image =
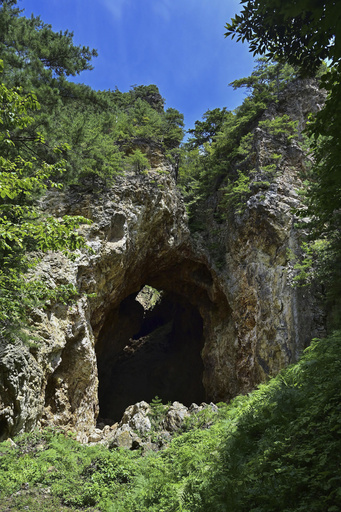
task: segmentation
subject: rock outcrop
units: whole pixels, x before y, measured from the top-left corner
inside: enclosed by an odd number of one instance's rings
[[[250,185],[251,193],[241,213],[227,216],[227,220],[221,224],[215,221],[215,212],[219,203],[219,192],[208,200],[206,222],[209,227],[206,231],[206,245],[218,246],[224,262],[219,281],[222,285],[232,311],[235,351],[234,370],[236,374],[239,388],[246,392],[269,375],[275,375],[283,367],[296,360],[312,336],[324,335],[324,313],[319,304],[319,291],[315,289],[294,287],[293,279],[296,274],[293,255],[299,255],[304,230],[295,228],[297,220],[294,213],[302,207],[299,192],[303,187],[307,168],[311,163],[310,158],[302,147],[302,131],[309,113],[321,109],[325,95],[312,80],[295,81],[282,93],[279,103],[271,105],[262,117],[262,121],[285,115],[297,123],[297,135],[292,139],[272,136],[261,124],[255,128],[251,152],[255,171]],[[223,397],[222,382],[225,389],[229,371],[222,355],[229,351],[230,343],[224,335],[220,341],[220,350],[212,350],[210,359],[213,372],[205,371],[205,389],[210,388],[210,399],[217,400]],[[280,155],[280,165],[270,182],[264,186],[264,181],[270,178],[265,170],[273,153]],[[210,350],[210,345],[206,343],[204,351]]]
[[[294,225],[293,207],[299,207],[300,172],[304,167],[307,157],[293,140],[283,151],[282,168],[267,190],[256,189],[249,198],[243,213],[228,217],[227,221],[216,223],[213,213],[219,197],[211,197],[207,212],[207,229],[203,235],[192,236],[188,228],[186,212],[170,170],[165,166],[118,178],[112,188],[98,192],[83,187],[48,196],[42,207],[58,216],[80,214],[92,220],[92,225],[81,227],[92,252],[80,252],[74,262],[57,253],[46,254],[37,271],[41,278],[53,285],[73,283],[80,293],[72,305],[51,304],[44,310],[37,310],[32,313],[31,329],[38,341],[30,346],[2,346],[0,354],[0,437],[4,438],[35,426],[54,425],[77,430],[80,439],[96,439],[95,425],[99,414],[109,424],[115,422],[129,404],[159,396],[167,401],[181,401],[188,407],[193,401],[225,401],[238,394],[250,391],[255,385],[295,360],[312,337],[323,334],[323,318],[316,297],[310,292],[292,287],[293,267],[289,253],[299,251],[300,235]],[[295,96],[295,106],[281,106],[302,124],[305,116],[322,99],[319,91],[307,82]],[[163,293],[153,312],[149,312],[135,299],[142,288],[147,285]],[[271,140],[259,129],[254,140],[259,169],[266,156]],[[208,249],[213,243],[219,246],[220,257],[219,265]],[[131,442],[128,431],[121,425],[121,435]]]

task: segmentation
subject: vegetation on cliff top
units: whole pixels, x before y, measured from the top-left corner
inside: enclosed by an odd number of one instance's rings
[[[10,139],[13,143],[12,153],[21,155],[32,154],[50,164],[56,160],[53,148],[62,143],[68,143],[63,152],[64,163],[66,171],[61,179],[62,183],[79,183],[84,177],[91,176],[103,187],[131,164],[131,155],[143,145],[158,146],[161,153],[167,154],[179,145],[183,136],[183,115],[172,108],[164,110],[164,100],[155,85],[133,87],[129,92],[123,93],[118,90],[96,91],[87,86],[69,81],[68,77],[77,75],[91,67],[91,58],[97,55],[96,50],[73,45],[73,34],[69,32],[55,32],[38,17],[23,17],[16,0],[0,0],[0,58],[5,63],[0,77],[7,88],[19,88],[22,94],[35,94],[40,107],[34,114],[32,121],[29,125],[10,132]],[[32,142],[37,140],[38,133],[41,141],[32,148]]]
[[[210,195],[219,191],[219,199],[215,213],[216,217],[224,218],[235,211],[241,213],[251,192],[250,183],[256,173],[263,178],[258,180],[259,188],[268,186],[280,168],[281,155],[274,153],[267,156],[267,165],[256,169],[254,150],[255,128],[261,124],[263,129],[272,133],[274,139],[280,141],[283,149],[296,132],[295,121],[285,115],[262,121],[261,117],[271,104],[276,105],[280,102],[281,94],[297,76],[295,69],[287,63],[283,65],[274,61],[268,62],[264,58],[258,60],[255,69],[249,77],[236,80],[230,84],[236,89],[246,87],[248,95],[240,106],[233,112],[222,109],[209,110],[203,116],[203,120],[195,122],[195,128],[188,131],[191,136],[182,148],[182,158],[179,175],[179,185],[187,202],[191,228],[203,230],[202,211],[207,209],[205,202]]]
[[[91,59],[97,53],[87,47],[73,45],[72,32],[56,33],[39,18],[21,16],[16,0],[2,0],[0,6],[0,165],[0,336],[13,341],[24,325],[31,307],[43,304],[50,300],[66,302],[78,293],[72,285],[52,290],[47,284],[37,280],[26,280],[27,273],[39,259],[39,253],[54,250],[71,251],[86,245],[75,229],[80,223],[88,220],[78,217],[66,217],[61,221],[52,216],[46,217],[38,209],[38,199],[48,190],[86,181],[99,188],[109,186],[114,178],[128,170],[141,171],[150,165],[147,152],[148,148],[156,149],[165,158],[171,158],[183,137],[183,115],[174,109],[164,109],[164,101],[155,85],[133,87],[129,92],[123,93],[117,90],[96,92],[85,86],[67,81],[69,77],[91,68]]]

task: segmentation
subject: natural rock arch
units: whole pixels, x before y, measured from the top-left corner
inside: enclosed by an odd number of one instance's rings
[[[133,274],[139,276],[139,283],[134,291],[129,293],[123,300],[119,299],[108,304],[101,320],[101,327],[96,329],[96,351],[98,368],[100,417],[117,419],[123,412],[125,407],[140,400],[150,400],[157,395],[165,401],[177,400],[189,405],[194,402],[227,400],[236,394],[238,387],[236,376],[233,330],[231,311],[226,298],[215,282],[216,279],[206,264],[184,258],[171,251],[168,255],[163,255],[163,261],[156,261],[152,268],[148,264],[146,276],[141,269]],[[152,312],[146,312],[136,299],[138,293],[144,284],[150,285],[155,289],[163,291],[161,299]],[[218,344],[221,337],[232,340],[228,350],[225,346],[223,369],[214,363],[214,347]],[[146,378],[145,371],[150,372]]]
[[[228,400],[239,393],[248,392],[269,375],[273,375],[290,362],[294,362],[310,339],[323,333],[323,322],[313,297],[290,286],[292,268],[287,252],[300,245],[293,225],[292,208],[298,205],[299,198],[292,192],[296,177],[291,171],[298,163],[289,161],[286,172],[276,180],[262,200],[255,196],[250,199],[242,218],[219,227],[219,232],[223,269],[217,268],[200,236],[195,238],[189,234],[184,206],[170,174],[150,170],[147,176],[126,176],[109,190],[96,194],[91,190],[72,189],[65,195],[50,195],[45,207],[57,215],[84,215],[93,220],[93,224],[82,229],[94,253],[80,254],[76,261],[67,260],[62,254],[47,254],[38,269],[39,273],[56,284],[74,283],[79,290],[79,299],[73,305],[54,304],[47,311],[37,310],[32,313],[32,321],[42,341],[38,347],[5,347],[1,354],[0,399],[4,406],[0,412],[1,437],[5,437],[41,425],[67,426],[85,434],[94,428],[99,412],[116,417],[124,406],[122,401],[117,411],[106,410],[111,382],[108,377],[125,348],[129,349],[129,338],[139,337],[140,324],[128,339],[104,334],[117,326],[123,329],[124,323],[117,323],[120,310],[128,301],[132,302],[145,284],[163,292],[174,308],[183,308],[180,316],[170,317],[169,322],[185,323],[190,318],[195,327],[188,345],[179,330],[172,336],[173,342],[179,337],[181,347],[195,354],[196,366],[193,395],[184,397],[184,401],[202,397],[213,402]],[[191,383],[190,378],[180,388],[181,394]],[[159,394],[157,386],[147,389],[152,394]],[[166,401],[170,395],[165,384],[163,389]],[[181,351],[172,355],[173,359],[184,357]],[[207,242],[215,242],[212,229]],[[170,366],[166,367],[165,373],[171,374]],[[138,313],[127,317],[138,319]],[[117,395],[111,402],[119,402]]]
[[[119,307],[109,313],[101,332],[96,347],[99,384],[99,416],[110,420],[119,421],[125,409],[130,405],[143,400],[149,402],[157,395],[164,403],[176,401],[189,405],[194,402],[200,403],[207,398],[203,384],[204,365],[201,354],[204,345],[203,328],[203,321],[199,312],[186,298],[174,293],[163,292],[155,306],[146,310],[138,300],[139,295],[134,293],[122,301]]]
[[[182,305],[186,315],[192,315],[201,338],[197,345],[191,342],[187,345],[179,333],[175,337],[182,338],[180,346],[193,348],[197,362],[193,396],[175,397],[186,402],[200,398],[215,402],[228,400],[239,393],[246,393],[269,375],[275,374],[287,364],[294,361],[321,324],[316,315],[316,308],[304,292],[290,287],[288,248],[297,247],[298,241],[290,209],[298,202],[292,192],[293,176],[289,173],[281,177],[261,203],[252,198],[242,222],[224,226],[221,233],[224,269],[220,272],[199,240],[190,237],[184,207],[169,175],[155,176],[151,173],[148,178],[135,177],[96,202],[91,194],[74,203],[77,209],[69,213],[90,213],[95,222],[88,230],[87,235],[95,250],[95,256],[78,262],[75,270],[78,287],[89,297],[84,304],[79,303],[78,313],[70,319],[72,335],[68,337],[46,387],[44,421],[48,423],[72,424],[80,431],[89,429],[99,415],[117,419],[128,402],[163,394],[166,400],[175,398],[164,383],[161,387],[142,385],[149,397],[129,392],[123,399],[121,390],[130,382],[137,386],[138,378],[125,378],[133,368],[136,375],[151,362],[135,364],[130,368],[127,354],[133,345],[129,340],[139,336],[140,325],[139,313],[129,312],[127,326],[120,310],[130,302],[130,308],[142,287],[146,284],[164,292],[173,305]],[[115,330],[127,330],[124,336],[116,335]],[[191,385],[189,378],[178,393]],[[164,373],[171,375],[170,362]],[[145,355],[146,346],[139,354]],[[177,357],[184,357],[180,350]]]
[[[78,261],[72,270],[83,296],[76,307],[72,319],[69,311],[64,325],[57,321],[65,340],[64,346],[58,353],[45,387],[45,406],[42,420],[44,424],[72,424],[79,430],[87,430],[98,414],[116,420],[125,408],[136,400],[153,398],[157,394],[164,400],[180,400],[190,405],[191,401],[225,400],[235,395],[239,389],[236,367],[233,320],[226,295],[222,290],[216,274],[203,251],[192,245],[186,222],[184,208],[169,176],[157,177],[163,184],[163,190],[152,196],[150,182],[145,180],[143,188],[140,177],[128,183],[130,189],[135,182],[135,194],[130,190],[126,202],[129,206],[122,207],[124,200],[120,197],[120,209],[114,206],[113,196],[106,197],[95,203],[91,194],[80,201],[67,201],[67,205],[74,204],[78,213],[84,213],[90,202],[94,225],[85,229],[86,235],[96,251],[95,256]],[[141,349],[133,351],[137,357],[128,357],[127,353],[139,344],[128,341],[141,338],[150,314],[142,323],[142,311],[134,299],[145,284],[164,292],[158,314],[168,316],[160,327],[164,332],[161,338],[153,329],[147,334],[165,344],[169,355],[161,362],[160,351],[148,359],[146,353],[152,344],[145,343]],[[158,385],[144,383],[142,387],[147,396],[134,393],[139,377],[126,379],[124,375],[134,370],[137,375],[143,367],[150,366],[155,358],[160,362],[154,368],[154,383],[163,372]],[[214,347],[219,344],[219,340],[226,339],[222,362],[217,364],[216,359],[222,356],[214,353]],[[122,397],[122,382],[134,389]],[[145,363],[135,360],[139,356]],[[125,320],[124,309],[128,310]]]

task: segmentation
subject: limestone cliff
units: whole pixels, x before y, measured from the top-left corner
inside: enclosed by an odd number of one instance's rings
[[[255,187],[242,213],[228,216],[226,221],[217,223],[213,214],[219,199],[219,191],[207,202],[206,231],[201,235],[192,235],[188,228],[186,210],[169,168],[159,165],[144,173],[130,173],[118,179],[113,187],[100,193],[83,187],[48,196],[42,207],[57,215],[80,214],[92,220],[92,224],[81,228],[93,252],[82,252],[74,262],[57,253],[47,254],[38,268],[41,277],[51,284],[73,283],[79,290],[79,298],[72,305],[54,304],[32,313],[32,326],[39,341],[30,347],[16,345],[2,346],[0,354],[0,437],[10,436],[38,425],[59,425],[76,429],[83,440],[94,429],[98,414],[112,421],[128,405],[157,395],[166,400],[179,400],[188,405],[193,401],[222,401],[250,390],[258,383],[295,360],[312,337],[323,333],[323,317],[315,295],[309,291],[292,287],[293,267],[290,254],[299,250],[300,234],[295,228],[292,207],[299,207],[300,199],[297,190],[301,185],[300,171],[305,167],[306,157],[294,139],[282,149],[282,168],[265,191]],[[312,82],[300,82],[282,99],[280,107],[302,125],[308,112],[324,99]],[[259,169],[273,141],[258,127],[254,137],[254,149]],[[136,298],[146,284],[162,292],[154,308],[148,312]],[[220,265],[209,248],[219,245]],[[272,116],[271,109],[265,115]]]

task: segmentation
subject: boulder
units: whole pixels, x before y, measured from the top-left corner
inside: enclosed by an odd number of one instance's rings
[[[163,428],[168,431],[173,432],[177,431],[182,426],[183,422],[186,417],[191,416],[186,406],[176,401],[175,400],[167,412],[166,416],[162,424]]]

